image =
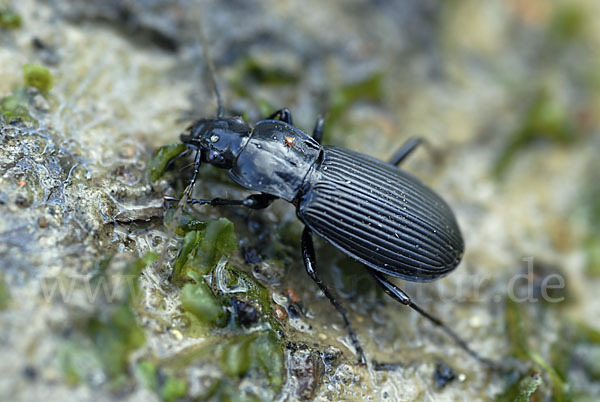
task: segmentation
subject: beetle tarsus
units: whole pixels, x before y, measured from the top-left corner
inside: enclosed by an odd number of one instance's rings
[[[185,201],[189,204],[196,205],[225,206],[244,206],[253,209],[263,209],[268,207],[277,197],[267,194],[254,194],[242,200],[237,200],[217,198],[211,200],[203,199],[188,199]],[[165,197],[162,199],[166,202],[180,202],[182,199],[171,197]]]
[[[368,271],[387,294],[397,301],[405,305],[410,307],[442,330],[456,342],[464,351],[477,360],[494,369],[500,368],[499,367],[498,363],[481,356],[469,347],[465,340],[464,340],[457,334],[440,320],[424,310],[413,302],[405,292],[389,281],[389,279],[379,273],[369,269]]]
[[[305,227],[302,234],[301,246],[303,259],[306,271],[311,278],[316,284],[342,316],[352,342],[358,356],[358,364],[365,365],[366,361],[363,350],[348,318],[345,308],[339,303],[335,299],[330,291],[318,277],[315,270],[315,252],[310,229]]]

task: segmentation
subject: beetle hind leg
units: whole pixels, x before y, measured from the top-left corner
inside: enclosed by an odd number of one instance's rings
[[[389,279],[382,275],[382,274],[371,269],[366,269],[374,278],[379,286],[380,285],[386,293],[394,299],[403,304],[410,307],[445,332],[449,336],[467,353],[477,360],[495,369],[499,367],[497,363],[480,355],[468,346],[467,342],[446,325],[439,319],[430,314],[414,303],[406,293],[389,281]]]
[[[407,140],[397,152],[390,158],[389,163],[398,167],[420,144],[424,143],[422,139],[418,137],[412,137]]]
[[[362,365],[366,364],[366,360],[361,346],[347,316],[345,308],[339,303],[335,299],[330,291],[318,277],[315,270],[316,261],[314,247],[310,229],[305,226],[302,235],[301,246],[303,259],[306,271],[311,278],[325,295],[341,315],[347,328],[354,347],[358,355],[358,363]]]

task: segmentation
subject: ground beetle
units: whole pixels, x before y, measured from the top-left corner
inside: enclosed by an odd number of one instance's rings
[[[442,329],[469,354],[487,365],[494,366],[493,362],[477,354],[454,331],[415,304],[406,293],[390,282],[386,275],[416,282],[432,281],[448,274],[459,264],[464,250],[464,243],[453,212],[439,196],[416,178],[396,167],[422,142],[416,138],[409,139],[387,163],[360,153],[333,146],[322,146],[323,118],[318,119],[311,137],[293,126],[290,111],[285,108],[258,122],[253,128],[240,117],[223,117],[220,94],[211,62],[207,57],[218,105],[217,118],[196,120],[180,138],[196,154],[192,178],[182,199],[166,197],[165,200],[200,205],[223,206],[237,205],[255,209],[267,208],[278,197],[293,204],[299,218],[305,225],[301,240],[302,257],[307,273],[342,316],[361,364],[366,363],[363,352],[343,306],[339,304],[317,275],[312,231],[343,252],[363,264],[379,286],[395,300],[410,307]],[[242,200],[216,198],[212,200],[188,199],[198,175],[199,167],[203,162],[228,171],[231,178],[245,188],[259,192]]]

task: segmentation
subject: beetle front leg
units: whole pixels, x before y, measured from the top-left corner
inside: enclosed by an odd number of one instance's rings
[[[439,319],[426,312],[413,302],[407,294],[392,283],[384,276],[378,272],[367,268],[368,271],[387,294],[400,303],[410,307],[442,330],[456,342],[462,349],[477,360],[495,369],[499,367],[497,363],[489,359],[483,357],[469,347],[465,340],[463,339]]]
[[[346,311],[342,305],[337,302],[330,291],[318,277],[315,270],[315,252],[310,230],[306,225],[302,234],[301,246],[303,259],[306,271],[311,278],[325,295],[342,316],[354,347],[359,357],[358,362],[361,366],[367,363],[361,346],[347,316]]]
[[[269,120],[274,119],[282,121],[289,124],[293,124],[292,122],[292,118],[291,113],[288,108],[283,108],[281,109],[276,111],[266,118],[266,120]]]
[[[268,207],[278,197],[267,194],[254,194],[242,200],[236,200],[217,198],[211,200],[199,199],[188,199],[186,200],[188,204],[197,205],[224,206],[244,206],[253,209],[263,209]],[[181,200],[181,199],[170,197],[164,197],[164,200],[168,202],[176,202]]]
[[[194,163],[194,169],[192,177],[190,181],[184,192],[184,197],[183,195],[182,199],[187,200],[187,199],[192,192],[193,188],[194,185],[197,179],[198,174],[201,163],[201,159],[202,155],[200,151],[198,149],[196,152]]]

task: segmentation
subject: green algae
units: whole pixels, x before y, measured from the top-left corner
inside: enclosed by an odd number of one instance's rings
[[[261,98],[257,98],[255,102],[260,116],[265,117],[269,116],[277,110],[278,109],[265,99]]]
[[[23,79],[25,86],[36,87],[41,93],[46,94],[52,89],[53,85],[53,77],[49,70],[45,67],[37,64],[27,64],[23,66]]]
[[[585,30],[587,22],[586,10],[582,7],[574,4],[563,4],[554,9],[548,28],[550,37],[562,41],[573,41],[579,39]]]
[[[10,302],[11,298],[9,290],[4,278],[1,272],[0,273],[0,310],[3,310],[7,308]]]
[[[579,212],[582,224],[586,231],[583,241],[584,249],[586,254],[587,272],[594,277],[600,276],[600,184],[595,177],[596,171],[594,171],[585,181],[582,187],[584,189],[579,201],[573,206],[575,210]]]
[[[504,149],[496,160],[493,169],[493,175],[496,177],[502,177],[512,163],[517,154],[536,140],[545,140],[554,144],[565,145],[572,143],[576,138],[578,134],[572,117],[566,106],[562,103],[547,90],[541,90],[536,95],[522,119],[520,126],[511,134],[508,142]]]
[[[182,143],[175,143],[163,146],[158,149],[148,163],[148,168],[150,180],[154,182],[162,177],[168,165],[172,160],[180,155],[187,150],[187,146]]]
[[[256,281],[252,276],[245,272],[237,269],[234,267],[229,265],[225,267],[225,273],[228,287],[245,289],[244,293],[248,296],[250,300],[256,300],[265,312],[269,311],[270,301],[270,296],[267,289]]]
[[[186,275],[185,281],[192,279],[193,283],[186,282],[183,286],[180,295],[183,311],[193,317],[187,331],[190,336],[199,333],[206,335],[206,328],[218,332],[219,339],[215,342],[208,340],[159,365],[179,379],[187,366],[215,362],[224,374],[208,388],[203,398],[218,400],[261,400],[258,396],[239,388],[240,380],[249,377],[266,383],[274,395],[280,392],[285,378],[283,348],[282,342],[277,332],[281,328],[271,313],[270,295],[268,290],[247,273],[225,262],[237,248],[237,242],[232,222],[223,218],[214,221],[206,222],[203,230],[192,230],[185,233],[180,251],[173,268],[180,274],[173,276],[183,280],[182,275]],[[245,301],[260,308],[261,313],[252,325],[255,329],[249,332],[230,319],[228,311],[232,306],[234,299]],[[146,383],[151,382],[155,370],[147,366],[144,371],[148,373]]]
[[[210,274],[220,261],[224,258],[228,258],[237,248],[237,242],[232,222],[224,218],[206,223],[203,231],[190,231],[185,234],[179,254],[173,265],[173,280],[177,281],[189,278],[193,279],[195,283],[184,285],[181,295],[182,304],[185,310],[191,313],[202,322],[209,323],[221,327],[225,325],[226,315],[222,307],[231,304],[231,296],[222,293],[215,285],[217,281],[213,280],[212,290],[200,276]],[[263,312],[270,313],[270,298],[268,290],[248,274],[228,264],[223,264],[224,285],[229,288],[243,289],[242,293],[247,300],[257,302]],[[267,318],[273,326],[279,327],[275,319],[267,314]]]
[[[58,366],[61,372],[63,380],[70,386],[77,386],[89,380],[96,373],[103,370],[102,363],[98,356],[97,351],[85,344],[72,341],[67,341],[59,346],[57,356]]]
[[[529,402],[536,391],[543,383],[542,377],[537,373],[532,373],[532,375],[526,377],[521,380],[518,387],[518,396],[513,400],[516,402]]]
[[[139,292],[138,277],[144,268],[158,259],[158,255],[148,253],[126,266],[119,276],[111,274],[108,268],[110,257],[100,260],[96,265],[96,269],[90,283],[95,283],[99,286],[100,282],[118,284],[122,278],[133,278],[127,283],[123,285],[123,294],[116,300],[106,300],[97,304],[96,310],[85,319],[83,325],[83,338],[67,342],[58,357],[65,382],[71,385],[76,385],[92,376],[88,374],[95,369],[101,369],[111,381],[111,387],[119,389],[129,381],[128,372],[130,358],[133,352],[145,344],[145,335],[142,327],[138,324],[134,310]],[[85,367],[90,368],[87,373]]]
[[[176,235],[183,236],[192,231],[204,231],[206,227],[207,222],[198,219],[183,210],[176,208],[170,208],[165,212],[164,219],[165,226],[173,231]]]
[[[174,377],[167,377],[167,378],[164,384],[160,389],[159,394],[162,399],[167,402],[172,402],[180,398],[182,398],[186,395],[187,387],[187,382],[182,379]]]
[[[218,380],[212,385],[210,389],[202,399],[205,400],[213,400],[221,402],[259,402],[264,400],[250,390],[246,389],[241,389],[231,380],[227,378],[223,378]]]
[[[270,385],[279,392],[283,384],[284,374],[282,345],[277,336],[273,331],[262,331],[240,336],[232,340],[223,350],[220,357],[220,363],[221,367],[226,374],[230,376],[244,376],[251,370],[257,370],[266,377]]]
[[[136,375],[141,385],[157,393],[164,402],[172,402],[181,398],[185,397],[188,386],[187,381],[169,373],[150,361],[145,360],[138,363],[135,367]]]
[[[107,317],[94,317],[88,323],[88,332],[93,341],[107,375],[111,378],[116,379],[120,376],[126,373],[131,352],[132,352],[145,344],[145,336],[143,331],[137,323],[135,315],[128,304],[121,304],[114,309]]]
[[[350,83],[334,89],[330,95],[330,109],[327,118],[328,123],[335,125],[344,115],[353,104],[359,101],[364,101],[375,102],[380,101],[383,97],[383,72],[376,72],[357,82]]]
[[[300,78],[298,74],[285,66],[264,62],[260,59],[252,57],[247,57],[239,61],[234,67],[230,82],[236,93],[240,97],[247,97],[251,96],[249,89],[251,87],[250,83],[261,85],[282,86],[295,84]]]
[[[251,346],[251,350],[252,364],[256,365],[259,369],[263,371],[272,387],[279,392],[283,384],[284,379],[283,348],[281,343],[274,331],[264,331],[257,336]]]
[[[10,30],[20,28],[22,25],[22,19],[21,15],[14,11],[13,10],[0,8],[0,29]]]
[[[223,350],[220,357],[220,365],[226,375],[233,376],[241,376],[245,374],[249,368],[251,361],[250,346],[255,338],[254,333],[246,336],[242,336],[229,343]]]
[[[186,284],[181,291],[180,298],[183,309],[192,314],[203,323],[210,324],[221,328],[227,324],[228,315],[226,311],[216,298],[207,284],[201,279],[195,271],[188,274],[195,279],[195,284]]]
[[[141,361],[135,366],[136,374],[138,380],[145,388],[153,390],[157,390],[159,387],[158,370],[157,365],[149,361]]]
[[[203,231],[190,231],[185,234],[182,247],[177,258],[174,263],[173,270],[173,280],[178,281],[186,278],[188,272],[193,271],[202,274],[208,273],[217,263],[223,257],[227,257],[237,250],[237,242],[232,222],[223,217],[218,220],[207,223]]]
[[[526,362],[530,365],[535,366],[544,371],[550,379],[550,384],[552,388],[552,396],[555,401],[567,401],[572,400],[571,388],[564,378],[555,367],[540,355],[529,342],[528,335],[532,330],[527,327],[527,323],[531,322],[528,317],[524,317],[526,313],[521,304],[508,297],[506,303],[505,318],[511,356]],[[562,344],[559,339],[553,347],[560,347]],[[520,389],[513,386],[505,394],[510,394],[511,390]]]
[[[0,114],[6,122],[19,121],[24,121],[35,122],[36,120],[30,115],[29,108],[29,100],[24,88],[18,88],[10,95],[0,99]]]
[[[32,87],[36,89],[45,96],[51,89],[53,84],[53,78],[50,72],[43,66],[35,64],[27,64],[23,66],[23,80],[24,86],[20,86],[13,90],[12,94],[0,99],[0,115],[6,122],[19,121],[37,122],[31,115],[30,110],[30,97],[27,92],[27,87]]]
[[[204,390],[201,400],[265,400],[264,396],[269,395],[266,399],[270,400],[281,391],[285,377],[284,350],[282,342],[274,330],[260,330],[255,332],[245,333],[222,333],[218,340],[210,341],[184,349],[179,353],[160,362],[155,363],[147,361],[140,362],[136,367],[137,375],[143,385],[148,388],[158,392],[163,400],[171,400],[164,394],[169,382],[173,382],[173,391],[179,397],[184,397],[186,392],[184,378],[188,367],[195,366],[215,365],[215,371],[222,371],[215,381]],[[240,387],[241,381],[246,378],[250,378],[263,386],[266,392],[261,399],[252,392]]]
[[[132,307],[139,293],[139,284],[137,279],[144,268],[159,259],[155,253],[146,253],[144,256],[129,264],[124,271],[124,275],[135,278],[131,286],[127,287],[123,299],[119,302],[106,314],[98,314],[90,318],[87,327],[87,331],[94,344],[97,353],[107,375],[113,379],[117,379],[127,373],[129,358],[132,352],[144,345],[145,341],[145,335],[142,328],[138,323]]]

